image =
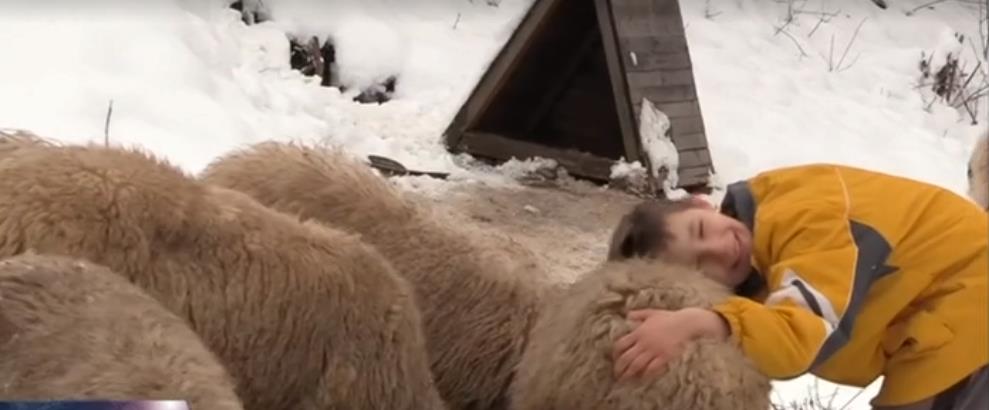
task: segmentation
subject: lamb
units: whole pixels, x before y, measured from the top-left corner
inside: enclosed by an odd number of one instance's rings
[[[230,376],[196,334],[177,316],[167,310],[149,295],[107,268],[81,259],[26,253],[0,261],[0,358],[0,397],[4,400],[50,400],[54,399],[119,400],[185,400],[195,409],[238,410],[242,408]]]
[[[975,142],[968,166],[968,195],[981,207],[989,211],[989,129]]]
[[[246,409],[445,409],[431,379],[419,315],[411,287],[378,252],[354,236],[313,223],[306,223],[263,206],[239,192],[203,184],[164,161],[137,150],[88,145],[66,146],[34,140],[0,138],[0,257],[16,255],[30,249],[43,253],[83,258],[112,269],[156,298],[168,309],[184,319],[218,357],[236,382],[237,392]]]
[[[595,410],[600,409],[629,410],[764,410],[770,407],[770,381],[747,359],[738,347],[706,337],[688,345],[682,355],[668,364],[668,370],[658,378],[618,382],[613,375],[612,351],[616,340],[631,330],[633,325],[624,318],[629,310],[649,308],[673,310],[691,306],[708,307],[731,294],[729,290],[693,270],[654,259],[636,259],[609,261],[579,279],[541,314],[530,335],[527,349],[521,359],[511,388],[512,410]]]
[[[469,226],[457,225],[406,197],[371,169],[339,149],[324,147],[308,147],[292,143],[265,142],[224,155],[208,166],[201,176],[208,183],[243,191],[268,207],[354,232],[381,251],[413,284],[423,316],[431,366],[440,393],[452,409],[504,409],[507,405],[505,394],[525,345],[526,335],[537,314],[543,289],[542,280],[531,272],[533,264],[513,263],[496,247],[488,247]]]

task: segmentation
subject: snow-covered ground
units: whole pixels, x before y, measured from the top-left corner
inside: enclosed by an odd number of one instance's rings
[[[269,139],[319,141],[345,146],[356,155],[377,154],[394,158],[411,168],[453,172],[451,183],[405,178],[402,186],[425,191],[477,180],[507,184],[527,162],[497,168],[472,166],[445,151],[439,136],[532,1],[502,0],[497,8],[478,0],[266,0],[274,21],[248,27],[221,0],[63,1],[6,0],[0,6],[0,127],[23,128],[68,142],[103,141],[110,101],[109,141],[115,144],[140,145],[195,173],[216,156],[241,145]],[[935,70],[947,51],[958,50],[967,70],[977,63],[970,40],[978,48],[985,37],[980,35],[978,0],[949,0],[915,10],[929,0],[893,0],[886,11],[867,0],[680,0],[705,123],[719,180],[728,183],[768,168],[817,161],[844,163],[911,177],[965,193],[965,166],[974,138],[987,124],[971,125],[969,115],[939,103],[928,106],[930,95],[916,89],[922,52],[935,53]],[[286,33],[335,38],[342,82],[357,88],[395,73],[399,75],[394,100],[379,106],[353,103],[356,88],[342,93],[290,69]],[[815,379],[807,377],[777,384],[780,402],[803,401]],[[838,409],[859,390],[843,388],[833,402]],[[847,408],[866,408],[874,385]],[[833,387],[823,382],[818,388],[826,403]],[[986,120],[989,101],[982,101],[978,118]],[[966,35],[962,46],[953,45],[955,31]]]

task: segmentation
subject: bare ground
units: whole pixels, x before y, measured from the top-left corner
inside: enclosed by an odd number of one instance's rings
[[[542,187],[534,186],[495,187],[482,184],[462,184],[452,183],[439,192],[413,190],[420,199],[429,202],[452,218],[459,218],[481,228],[495,240],[514,242],[516,251],[533,254],[538,264],[552,281],[569,282],[604,260],[612,229],[624,213],[640,199],[617,190],[607,189],[582,181],[566,180]]]

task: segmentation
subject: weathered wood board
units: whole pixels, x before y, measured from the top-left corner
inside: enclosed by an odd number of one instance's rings
[[[511,37],[493,61],[443,135],[449,149],[499,161],[537,156],[555,159],[572,174],[601,181],[608,180],[611,165],[620,158],[646,162],[638,133],[641,101],[646,98],[670,118],[673,141],[680,155],[679,186],[688,187],[706,186],[713,168],[678,0],[536,0]]]

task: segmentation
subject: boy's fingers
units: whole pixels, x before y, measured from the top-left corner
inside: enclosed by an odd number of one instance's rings
[[[655,312],[651,309],[644,309],[640,310],[634,310],[627,313],[627,319],[635,321],[644,321]]]
[[[644,377],[648,377],[651,378],[660,376],[664,372],[665,368],[665,361],[662,356],[657,356],[650,361],[646,368],[644,372]]]
[[[640,354],[640,350],[637,345],[630,348],[615,359],[615,374],[616,378],[624,374],[630,363]]]
[[[638,377],[645,370],[648,365],[653,359],[650,355],[646,354],[640,354],[631,361],[624,374],[622,379],[628,379]]]
[[[614,353],[615,357],[623,353],[635,344],[638,339],[637,334],[633,331],[620,338],[615,342],[614,349]]]

